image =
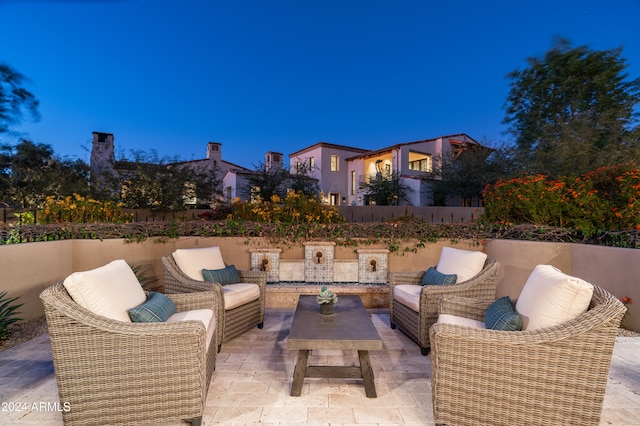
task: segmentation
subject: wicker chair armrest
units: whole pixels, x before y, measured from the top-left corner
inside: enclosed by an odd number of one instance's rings
[[[473,299],[451,295],[444,295],[439,298],[438,310],[438,314],[445,314],[454,315],[481,321],[484,321],[485,313],[493,302],[492,300]]]
[[[252,283],[256,284],[260,286],[266,286],[267,276],[266,272],[262,271],[244,270],[237,270],[240,276],[241,282],[246,283]]]
[[[626,308],[621,302],[600,287],[594,286],[594,295],[588,311],[570,320],[554,326],[535,330],[511,331],[501,331],[472,328],[449,324],[438,323],[431,327],[431,338],[437,333],[450,337],[458,337],[484,341],[494,344],[538,345],[548,343],[555,345],[566,339],[569,345],[575,345],[576,340],[582,338],[586,335],[593,334],[597,340],[602,340],[600,333],[605,332],[615,337]],[[456,297],[442,297],[440,304],[440,313],[446,313],[472,318],[474,309],[476,317],[481,314],[483,321],[485,311],[492,302]]]
[[[497,284],[498,276],[498,272],[502,264],[488,257],[482,270],[473,277],[465,281],[459,282],[449,287],[448,294],[454,294],[465,297],[480,299],[495,299],[495,291]]]
[[[76,329],[73,333],[91,335],[102,332],[118,336],[123,339],[127,336],[134,336],[134,339],[155,338],[159,336],[176,336],[180,334],[193,335],[201,334],[204,339],[205,327],[200,321],[185,321],[173,323],[158,322],[140,323],[118,321],[96,314],[73,301],[60,282],[51,288],[44,291],[41,296],[45,310],[48,314],[47,319],[50,333],[55,333],[57,324],[55,319],[62,318],[71,323],[64,328],[67,330]]]
[[[210,288],[206,291],[191,293],[178,293],[166,294],[167,297],[173,301],[176,306],[176,311],[180,312],[197,309],[211,309],[215,312],[217,308],[217,293],[214,288],[210,286]]]
[[[396,285],[404,285],[408,284],[413,285],[421,285],[422,278],[424,274],[424,271],[419,271],[417,272],[394,272],[389,275],[389,282],[391,288]]]

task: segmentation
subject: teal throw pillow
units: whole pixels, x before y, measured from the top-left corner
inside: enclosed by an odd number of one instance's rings
[[[429,267],[423,275],[421,283],[423,285],[451,285],[456,283],[457,279],[457,274],[444,274],[439,272],[433,267]]]
[[[485,325],[487,329],[506,331],[518,331],[522,330],[522,318],[515,309],[514,305],[508,296],[503,297],[498,299],[490,306],[485,315]]]
[[[225,268],[214,270],[209,270],[203,269],[202,272],[205,281],[210,282],[214,282],[218,283],[222,285],[232,284],[241,282],[239,274],[237,270],[234,265],[230,265]]]
[[[128,310],[132,322],[164,322],[172,315],[176,312],[176,307],[173,301],[163,294],[156,292],[150,292],[146,301],[142,304]]]

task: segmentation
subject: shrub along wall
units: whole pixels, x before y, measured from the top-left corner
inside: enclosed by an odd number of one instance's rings
[[[128,243],[125,239],[95,240],[70,240],[30,243],[0,246],[0,290],[8,290],[8,297],[19,296],[19,302],[24,303],[19,316],[25,320],[43,316],[43,309],[38,296],[42,290],[72,273],[101,266],[112,260],[121,258],[143,269],[152,280],[151,287],[162,288],[162,270],[160,258],[178,248],[202,247],[220,245],[225,261],[235,264],[240,269],[248,269],[250,265],[250,248],[274,247],[273,243],[261,238],[209,237],[183,237],[169,240],[149,239],[139,243]],[[453,245],[448,239],[426,244],[415,250],[389,253],[389,272],[423,270],[437,263],[442,246],[452,246],[463,249],[484,250],[503,265],[496,297],[507,295],[517,298],[529,274],[537,264],[552,264],[567,273],[575,275],[599,285],[613,293],[616,297],[640,300],[640,286],[636,283],[640,273],[640,254],[639,250],[566,243],[535,242],[508,240],[488,240],[482,246],[465,239]],[[640,310],[636,309],[637,304],[631,303],[623,325],[632,330],[640,330]],[[284,243],[276,245],[283,249],[282,258],[302,258],[304,251],[301,243]],[[358,246],[336,246],[336,258],[351,258]],[[372,248],[368,243],[362,248]]]

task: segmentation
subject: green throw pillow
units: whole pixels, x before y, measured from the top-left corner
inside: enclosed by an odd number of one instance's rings
[[[457,279],[457,274],[444,274],[439,272],[433,267],[429,267],[423,275],[421,283],[423,285],[451,285],[456,283]]]
[[[239,274],[237,270],[234,265],[230,265],[225,268],[214,270],[209,270],[203,269],[202,272],[205,281],[210,282],[216,282],[222,285],[232,284],[241,282]]]
[[[512,302],[508,296],[503,297],[498,299],[490,306],[485,315],[485,325],[487,329],[506,331],[518,331],[522,330],[522,319],[516,310]]]
[[[172,315],[176,312],[176,307],[173,301],[163,294],[156,292],[150,292],[146,301],[142,304],[128,310],[128,312],[132,322],[164,322]]]

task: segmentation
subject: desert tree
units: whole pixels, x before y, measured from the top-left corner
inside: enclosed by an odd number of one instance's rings
[[[39,103],[35,96],[24,87],[27,78],[7,64],[0,63],[0,135],[5,134],[13,134],[12,127],[22,122],[26,115],[37,121],[40,118],[38,109]]]
[[[622,48],[600,51],[591,49],[586,46],[573,47],[567,39],[557,39],[554,46],[541,58],[527,58],[528,68],[511,72],[508,76],[511,80],[509,93],[505,103],[506,115],[504,120],[515,139],[519,163],[530,173],[541,173],[554,177],[565,175],[577,175],[599,167],[638,159],[637,125],[637,114],[635,109],[640,101],[640,78],[631,79],[626,72],[628,65],[622,55]]]

